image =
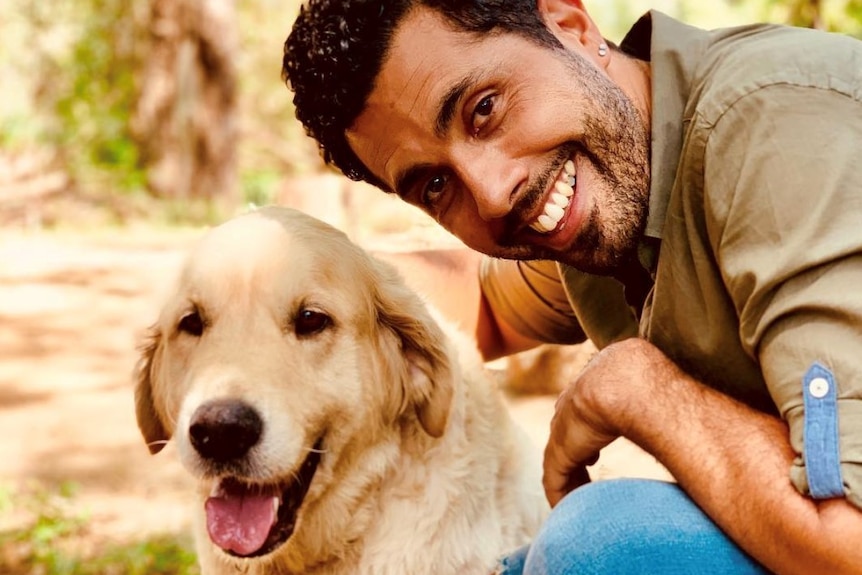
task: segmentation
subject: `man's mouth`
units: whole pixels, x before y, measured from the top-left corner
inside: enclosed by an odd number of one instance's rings
[[[272,552],[288,540],[294,531],[298,512],[320,461],[322,441],[318,440],[298,470],[289,481],[273,484],[250,483],[235,477],[225,477],[219,480],[205,504],[208,533],[212,542],[230,555],[242,557],[259,557]]]
[[[577,181],[576,167],[573,160],[569,159],[565,163],[557,178],[540,215],[529,225],[533,230],[542,234],[546,234],[555,231],[560,224],[573,197]]]

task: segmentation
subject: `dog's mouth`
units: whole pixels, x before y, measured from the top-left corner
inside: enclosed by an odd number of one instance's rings
[[[220,480],[205,503],[208,533],[212,542],[228,554],[240,557],[259,557],[272,552],[286,542],[293,533],[299,509],[306,495],[320,461],[322,440],[318,440],[290,482],[270,485],[249,483],[234,477],[225,477]]]

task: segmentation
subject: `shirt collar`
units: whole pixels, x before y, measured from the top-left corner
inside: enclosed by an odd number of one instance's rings
[[[640,18],[621,43],[621,49],[632,56],[650,62],[652,87],[651,120],[651,179],[649,211],[645,233],[646,238],[640,254],[640,259],[647,269],[654,270],[656,253],[653,247],[661,238],[668,204],[675,179],[680,158],[684,133],[689,118],[685,117],[686,107],[697,66],[709,44],[710,37],[708,32],[682,23],[660,12],[652,10]]]

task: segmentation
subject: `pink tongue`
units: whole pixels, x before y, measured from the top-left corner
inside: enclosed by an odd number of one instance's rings
[[[276,518],[276,513],[273,502],[274,496],[243,494],[225,494],[221,496],[208,498],[205,504],[208,532],[212,541],[221,548],[241,556],[250,555],[262,547]]]

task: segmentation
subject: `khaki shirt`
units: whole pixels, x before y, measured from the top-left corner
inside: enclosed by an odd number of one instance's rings
[[[688,372],[709,385],[762,410],[779,414],[789,424],[791,444],[798,455],[789,474],[798,491],[816,498],[843,496],[862,509],[862,41],[798,28],[762,25],[703,32],[651,11],[632,30],[622,44],[625,51],[651,61],[653,100],[650,210],[639,258],[655,282],[640,310],[627,304],[621,283],[546,262],[506,262],[487,258],[482,267],[482,285],[494,308],[517,330],[545,342],[574,342],[589,336],[599,347],[639,332]]]

